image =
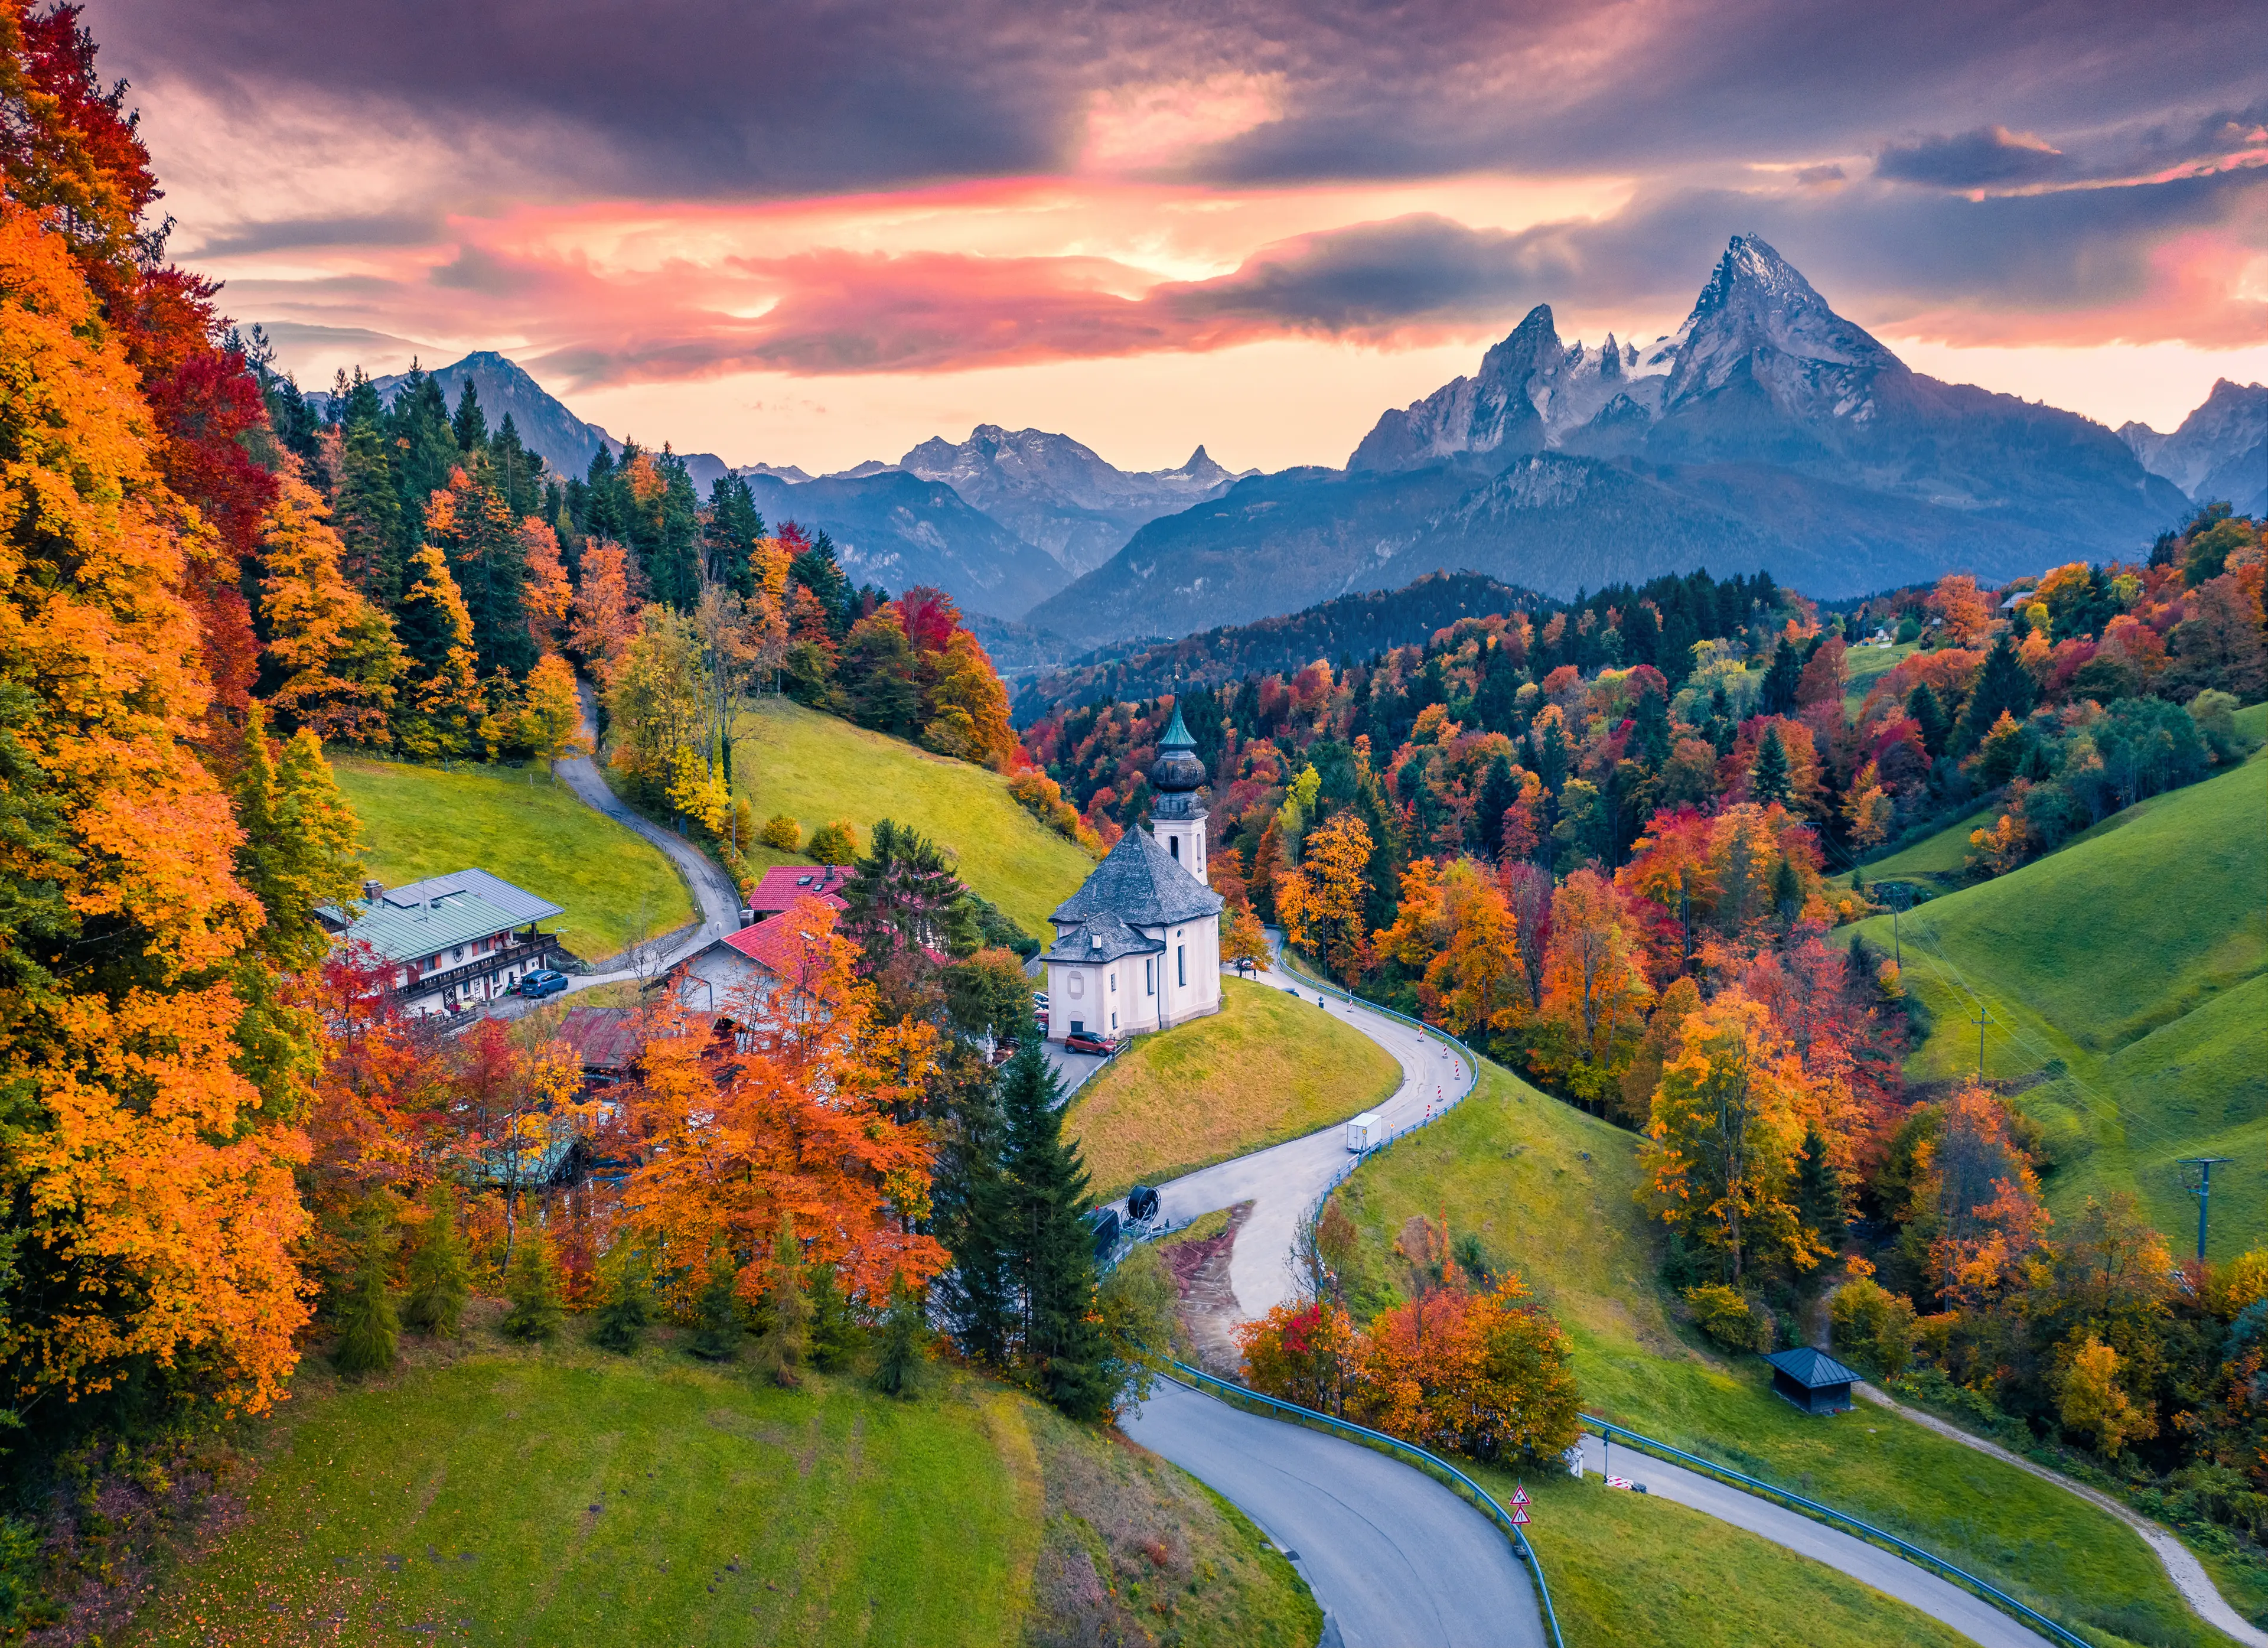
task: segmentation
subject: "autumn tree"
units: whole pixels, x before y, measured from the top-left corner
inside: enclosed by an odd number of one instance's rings
[[[1348,983],[1359,977],[1364,945],[1363,923],[1368,891],[1367,868],[1373,841],[1361,819],[1351,812],[1342,812],[1307,836],[1301,865],[1279,876],[1276,894],[1277,911],[1292,945],[1316,951],[1334,974]]]
[[[1641,1024],[1640,1012],[1651,995],[1634,936],[1614,884],[1594,870],[1583,869],[1570,877],[1552,895],[1549,945],[1544,960],[1544,990],[1538,1016],[1558,1033],[1567,1062],[1569,1083],[1587,1103],[1598,1103]]]
[[[12,456],[0,479],[1,669],[11,681],[4,748],[6,850],[17,893],[0,914],[0,1067],[7,1070],[4,1245],[11,1260],[0,1281],[0,1373],[18,1414],[107,1389],[131,1369],[233,1402],[262,1407],[279,1394],[306,1310],[291,1249],[306,1225],[291,1180],[307,1142],[292,1121],[305,1103],[305,1070],[291,1057],[272,1065],[246,1056],[267,1034],[233,980],[265,916],[232,862],[242,838],[226,795],[195,752],[211,697],[196,613],[181,593],[210,533],[166,486],[152,460],[153,420],[122,346],[107,331],[64,239],[12,202],[0,217],[0,443]]]
[[[519,526],[519,557],[526,572],[522,597],[530,638],[539,655],[557,653],[566,643],[575,615],[575,593],[563,562],[557,533],[551,526],[533,516],[522,519]]]
[[[314,489],[295,476],[285,476],[263,523],[261,613],[269,634],[265,652],[280,678],[266,695],[269,706],[291,725],[311,728],[320,739],[360,743],[383,742],[394,704],[396,680],[407,661],[387,617],[348,581],[342,571],[342,546],[329,522],[329,510]]]
[[[594,539],[583,548],[568,644],[582,657],[603,689],[610,686],[616,669],[641,631],[639,580],[625,547],[608,539]]]
[[[517,739],[547,762],[590,753],[590,743],[582,732],[582,706],[571,666],[555,652],[540,658],[527,679]]]
[[[1951,645],[1971,647],[1991,634],[1992,604],[1989,597],[1979,590],[1974,577],[1965,574],[1949,574],[1940,578],[1927,600],[1928,610],[1940,621],[1943,636]]]
[[[1720,1253],[1728,1278],[1737,1284],[1749,1263],[1778,1257],[1808,1269],[1823,1255],[1814,1236],[1804,1228],[1795,1200],[1797,1160],[1815,1103],[1799,1059],[1785,1042],[1765,1007],[1733,990],[1689,1013],[1680,1029],[1677,1055],[1663,1069],[1647,1133],[1654,1144],[1653,1182],[1664,1222],[1689,1240]]]
[[[400,636],[411,661],[406,687],[398,698],[394,737],[406,753],[423,760],[463,757],[475,746],[487,704],[481,689],[471,620],[440,549],[430,544],[421,547],[409,563],[414,580],[400,608]]]

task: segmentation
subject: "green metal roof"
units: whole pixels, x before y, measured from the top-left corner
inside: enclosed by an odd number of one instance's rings
[[[403,907],[384,898],[374,905],[349,901],[342,911],[350,919],[343,937],[350,941],[366,941],[378,954],[395,962],[419,960],[523,924],[522,919],[471,892],[447,893],[415,906]]]

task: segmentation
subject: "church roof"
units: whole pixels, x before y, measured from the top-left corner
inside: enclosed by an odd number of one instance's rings
[[[1041,960],[1063,963],[1105,964],[1127,955],[1163,953],[1164,941],[1145,937],[1108,911],[1100,911],[1063,931]]]
[[[1132,927],[1161,926],[1219,916],[1224,901],[1197,879],[1146,830],[1138,826],[1129,828],[1079,891],[1056,910],[1049,919],[1060,928],[1078,924],[1098,914],[1107,914]]]

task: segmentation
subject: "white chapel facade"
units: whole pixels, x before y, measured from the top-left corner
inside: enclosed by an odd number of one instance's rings
[[[1219,1011],[1220,1004],[1219,918],[1224,901],[1205,882],[1206,811],[1197,795],[1208,776],[1177,706],[1149,776],[1153,796],[1151,828],[1130,828],[1079,890],[1052,914],[1057,940],[1045,954],[1050,1040],[1080,1033],[1114,1037],[1155,1030]]]

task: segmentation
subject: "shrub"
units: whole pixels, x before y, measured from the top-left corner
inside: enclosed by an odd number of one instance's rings
[[[625,1254],[615,1259],[608,1296],[598,1313],[593,1339],[601,1348],[621,1354],[631,1354],[638,1349],[651,1318],[651,1280],[641,1255]]]
[[[1885,1289],[1869,1278],[1860,1278],[1838,1288],[1830,1301],[1832,1343],[1837,1355],[1879,1379],[1896,1379],[1904,1370],[1912,1357],[1917,1328],[1916,1313],[1909,1300]]]
[[[858,851],[855,825],[849,819],[839,819],[827,823],[814,833],[805,850],[807,856],[817,862],[828,864],[848,864],[856,861]]]
[[[382,1211],[374,1203],[359,1222],[355,1265],[345,1278],[337,1311],[342,1333],[332,1359],[342,1373],[356,1374],[389,1370],[395,1363],[400,1323],[388,1286],[388,1263],[394,1247],[393,1232]]]
[[[1760,1350],[1771,1343],[1771,1314],[1757,1308],[1738,1291],[1720,1284],[1706,1284],[1687,1288],[1683,1295],[1702,1331],[1713,1342],[1728,1351],[1743,1352]]]
[[[711,1259],[707,1281],[694,1302],[695,1328],[687,1346],[695,1356],[711,1361],[725,1361],[736,1357],[746,1327],[745,1311],[736,1289],[736,1271],[727,1257],[720,1252]]]
[[[780,851],[793,852],[799,850],[801,844],[801,834],[799,821],[784,814],[775,814],[766,821],[758,837],[762,845]]]

